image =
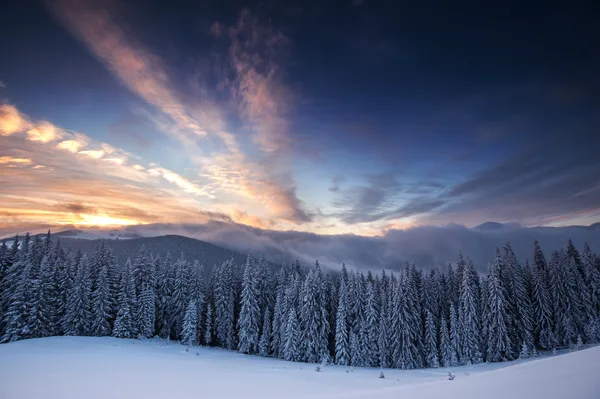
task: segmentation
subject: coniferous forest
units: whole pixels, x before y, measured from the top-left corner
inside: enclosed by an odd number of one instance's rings
[[[0,335],[3,343],[24,339],[59,335],[110,336],[120,338],[168,338],[189,345],[207,345],[299,362],[331,362],[341,365],[402,368],[442,367],[509,360],[534,355],[538,351],[600,342],[600,258],[585,245],[582,253],[569,241],[566,249],[553,252],[547,260],[538,243],[533,243],[531,263],[520,264],[509,244],[496,251],[485,275],[481,275],[467,256],[458,254],[456,262],[443,270],[424,271],[408,263],[398,273],[364,274],[342,268],[341,273],[323,270],[318,263],[305,269],[297,262],[272,273],[265,259],[248,256],[245,265],[227,261],[206,272],[200,261],[189,261],[180,256],[154,257],[151,248],[142,247],[136,257],[119,264],[109,247],[100,241],[93,254],[67,251],[48,234],[46,238],[26,236],[0,246]]]

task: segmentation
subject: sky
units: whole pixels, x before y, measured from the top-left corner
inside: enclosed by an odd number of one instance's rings
[[[51,0],[11,2],[2,6],[0,22],[0,228],[3,232],[32,230],[53,226],[96,226],[193,223],[232,223],[276,231],[291,230],[321,234],[381,235],[397,229],[455,224],[471,227],[487,221],[516,222],[524,226],[590,225],[600,220],[600,142],[599,7],[591,2],[552,4],[528,1],[484,5],[479,2],[343,1],[233,1]]]

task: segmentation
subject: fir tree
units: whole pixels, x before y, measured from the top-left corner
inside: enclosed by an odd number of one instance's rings
[[[91,306],[92,319],[91,324],[91,335],[102,336],[110,335],[110,322],[112,305],[112,301],[108,277],[108,264],[105,262],[98,262],[96,266],[100,268],[96,272],[96,280],[94,289],[92,293]]]
[[[452,367],[457,366],[459,363],[458,349],[459,341],[459,331],[460,327],[458,323],[458,318],[453,304],[451,304],[450,309],[450,350],[449,348],[450,355],[450,359],[449,366]]]
[[[65,323],[64,330],[66,335],[90,335],[91,305],[91,289],[90,268],[87,256],[84,254],[80,260],[77,269],[77,273],[74,281],[68,296],[65,318]]]
[[[336,319],[335,340],[335,358],[336,364],[343,365],[349,365],[349,339],[348,334],[347,311],[347,292],[345,279],[341,276],[340,281],[340,287],[338,293],[338,303]]]
[[[182,339],[181,344],[193,346],[198,344],[197,339],[197,314],[196,301],[193,299],[191,299],[187,308],[184,318],[182,331],[181,333]]]
[[[547,274],[548,272],[545,259],[537,241],[534,243],[534,260],[532,268],[532,278],[531,291],[533,314],[534,320],[536,321],[534,331],[535,342],[540,348],[548,350],[556,347],[556,339],[552,327],[553,308],[552,301],[549,291]]]
[[[155,321],[155,295],[153,287],[150,286],[144,283],[142,286],[140,295],[138,299],[137,328],[138,336],[146,338],[152,337],[154,333]]]
[[[284,342],[283,353],[283,359],[290,361],[295,361],[299,360],[300,356],[299,351],[299,329],[295,306],[289,310],[287,317],[285,328]]]
[[[434,368],[438,368],[439,366],[438,352],[437,341],[437,333],[432,313],[428,309],[426,313],[425,337],[426,353],[426,359],[427,367]],[[447,329],[446,332],[447,335]]]
[[[446,318],[442,318],[440,325],[440,342],[441,364],[444,367],[449,367],[457,365],[452,363],[452,359],[456,357],[455,350],[453,354],[451,341]]]
[[[480,331],[478,323],[479,317],[477,313],[477,287],[472,273],[468,272],[464,272],[460,292],[459,309],[458,322],[460,327],[459,334],[459,357],[461,362],[468,365],[482,362],[482,356],[480,350]],[[473,267],[471,262],[468,267]]]
[[[254,267],[251,257],[248,254],[242,282],[241,309],[237,325],[239,337],[238,350],[243,353],[256,353],[258,350],[259,336],[259,315],[257,283]]]
[[[259,354],[262,356],[269,356],[270,352],[271,344],[271,334],[272,336],[271,328],[272,324],[271,315],[268,307],[264,312],[263,321],[263,325],[261,333],[261,337],[259,343]]]
[[[488,278],[488,285],[489,299],[487,313],[488,327],[487,360],[493,362],[508,360],[513,360],[512,348],[508,328],[508,322],[506,292],[502,285],[501,266],[499,256],[497,256],[490,266]]]
[[[113,329],[112,336],[119,338],[131,338],[134,336],[133,329],[133,324],[130,305],[131,303],[130,292],[133,288],[133,282],[132,275],[129,269],[125,268],[122,272],[119,283],[118,298],[118,310]]]

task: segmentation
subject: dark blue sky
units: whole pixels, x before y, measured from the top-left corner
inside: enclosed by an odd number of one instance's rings
[[[183,189],[189,200],[181,207],[263,227],[368,234],[389,228],[455,222],[473,226],[487,220],[516,221],[526,224],[590,224],[600,219],[600,163],[599,159],[600,51],[600,10],[593,2],[507,2],[305,1],[220,2],[55,0],[47,2],[15,2],[5,7],[0,19],[1,42],[0,97],[33,125],[43,120],[65,130],[46,144],[76,133],[85,133],[88,150],[108,143],[126,155],[123,165],[167,170],[202,190],[198,191],[159,172],[149,173],[166,181],[143,182],[145,191]],[[100,199],[90,202],[94,214],[123,219],[123,210],[103,208]],[[6,141],[0,156],[23,157],[42,153],[30,143],[14,155]],[[14,196],[25,196],[24,188],[14,184],[9,187]],[[56,201],[85,202],[81,197],[65,200],[55,188]],[[166,220],[151,217],[137,222]],[[207,189],[206,199],[195,195]]]

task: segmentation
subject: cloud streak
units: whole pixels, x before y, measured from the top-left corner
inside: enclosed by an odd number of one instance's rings
[[[230,64],[234,74],[231,87],[232,97],[242,118],[251,126],[254,140],[265,159],[252,155],[239,143],[238,138],[227,129],[228,121],[222,116],[230,110],[217,108],[218,102],[205,97],[210,90],[199,90],[203,94],[186,103],[170,81],[165,63],[133,37],[123,24],[118,25],[107,1],[86,1],[56,0],[51,3],[51,8],[60,20],[131,92],[161,112],[158,116],[148,115],[160,130],[178,140],[186,150],[189,158],[198,168],[198,174],[211,186],[212,192],[232,195],[241,194],[255,207],[261,207],[264,214],[294,223],[304,223],[311,219],[296,195],[292,175],[285,163],[276,161],[285,153],[289,155],[287,141],[287,115],[291,94],[281,82],[279,66],[274,60],[285,38],[279,33],[269,28],[262,27],[250,13],[243,11],[237,25],[228,28],[215,24],[225,30],[231,43],[228,62],[220,67],[227,69]],[[199,145],[199,140],[208,137],[218,139],[226,151],[211,151],[209,147]],[[83,146],[80,142],[66,141],[61,144],[67,150],[79,151]],[[174,183],[184,187],[186,183],[171,178]],[[160,173],[169,180],[170,173]],[[227,85],[229,78],[224,78],[223,84]],[[221,28],[213,28],[215,33]]]

